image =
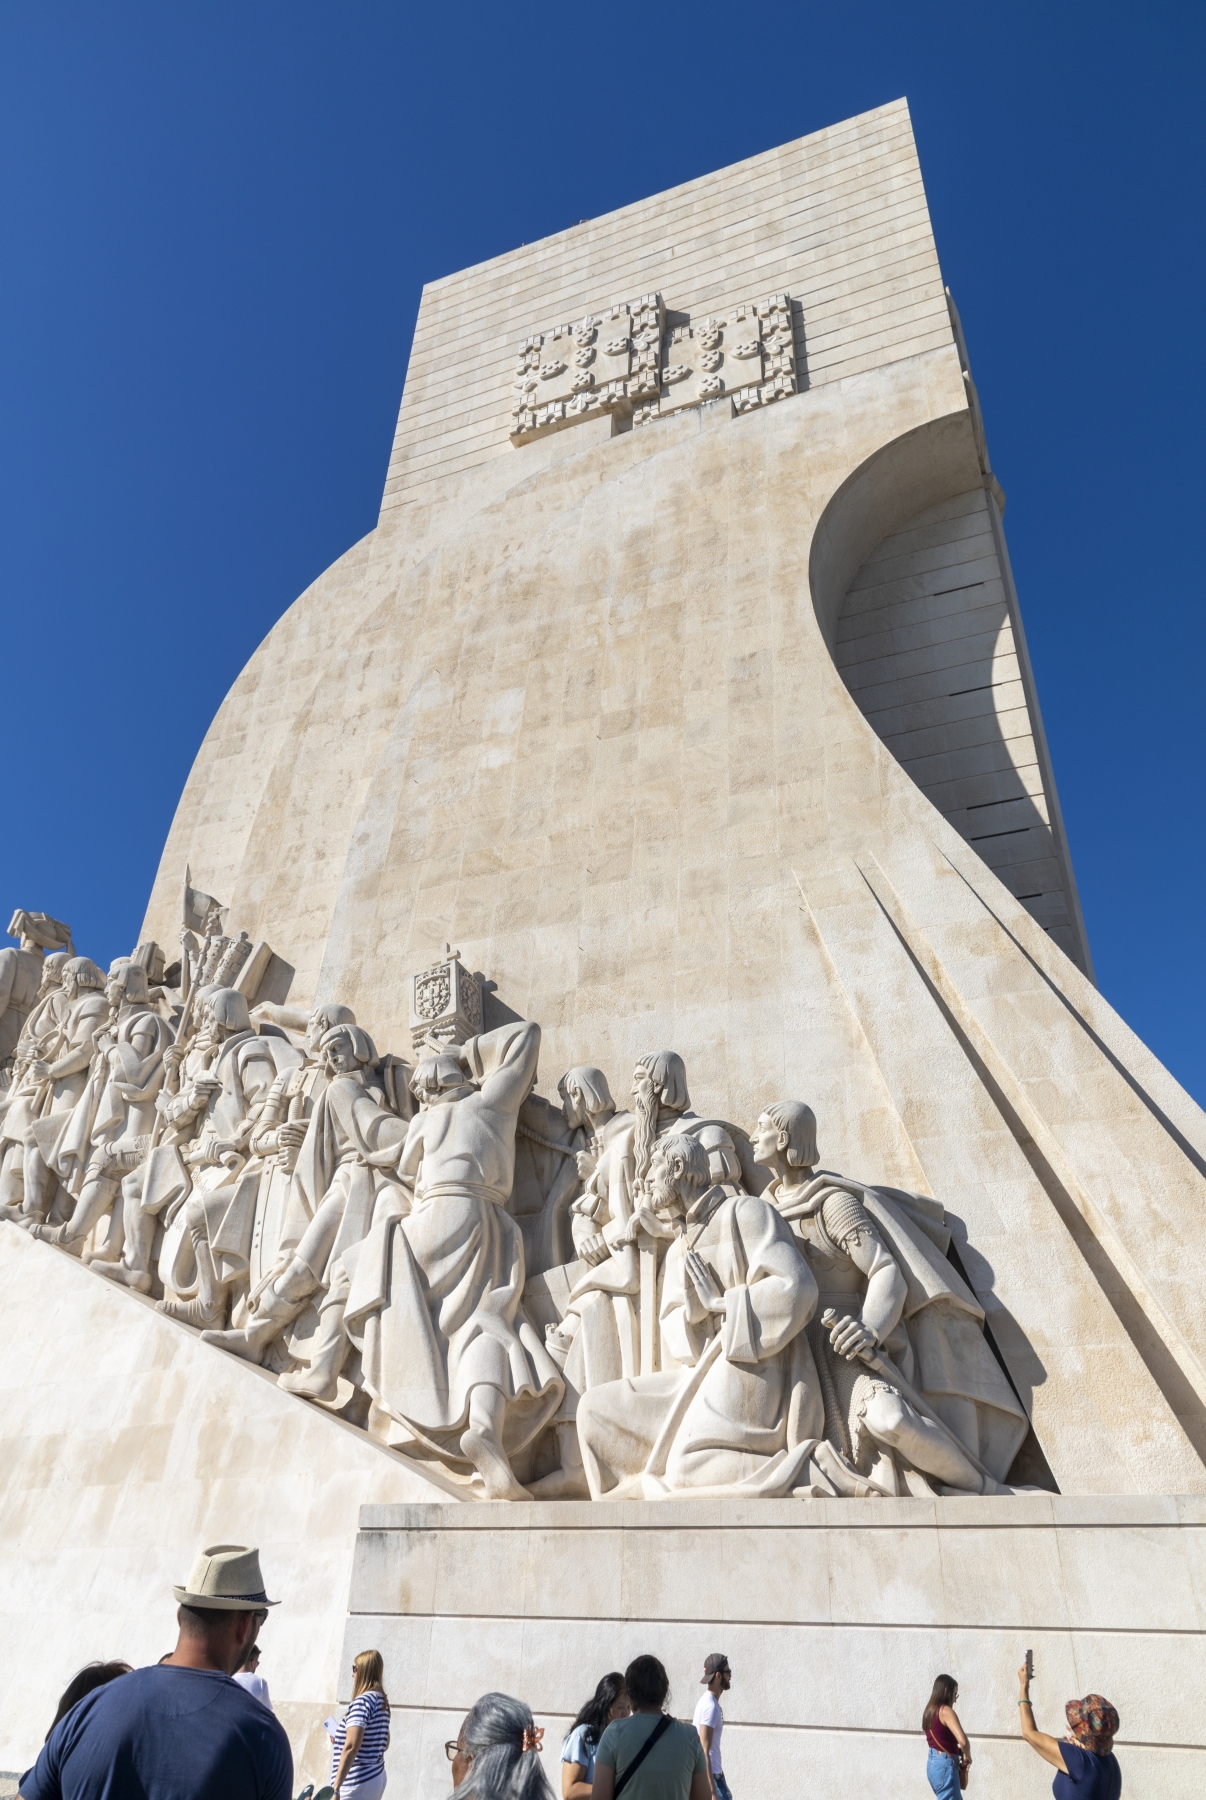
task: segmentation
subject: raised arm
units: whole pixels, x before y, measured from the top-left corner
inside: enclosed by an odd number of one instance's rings
[[[1068,1773],[1059,1741],[1037,1729],[1029,1696],[1029,1672],[1024,1664],[1018,1671],[1020,1688],[1019,1709],[1019,1722],[1023,1738],[1047,1762],[1061,1772]]]
[[[468,1041],[462,1048],[462,1059],[470,1072],[479,1083],[482,1097],[490,1107],[500,1112],[516,1115],[533,1087],[537,1069],[541,1036],[539,1024],[521,1020]]]

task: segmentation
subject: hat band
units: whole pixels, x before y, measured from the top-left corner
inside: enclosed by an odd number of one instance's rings
[[[265,1604],[269,1604],[266,1593],[262,1590],[254,1593],[217,1593],[210,1595],[200,1595],[194,1596],[198,1600],[210,1599],[226,1601],[237,1600]]]

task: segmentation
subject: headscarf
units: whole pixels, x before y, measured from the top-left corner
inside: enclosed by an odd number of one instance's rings
[[[1119,1716],[1115,1708],[1100,1694],[1088,1694],[1083,1699],[1069,1701],[1065,1709],[1068,1722],[1077,1743],[1095,1755],[1107,1754],[1119,1727]]]

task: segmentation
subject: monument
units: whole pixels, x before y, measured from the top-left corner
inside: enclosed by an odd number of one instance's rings
[[[201,1541],[257,1542],[281,1604],[263,1647],[302,1776],[323,1773],[323,1721],[357,1650],[380,1647],[396,1694],[390,1786],[425,1799],[448,1791],[442,1744],[482,1690],[520,1693],[546,1726],[553,1777],[562,1733],[600,1673],[649,1648],[667,1663],[682,1712],[710,1649],[732,1661],[725,1768],[738,1793],[917,1789],[921,1706],[940,1667],[958,1673],[985,1795],[1020,1791],[1012,1670],[1033,1645],[1046,1712],[1091,1687],[1116,1702],[1128,1785],[1196,1794],[1206,1740],[1191,1720],[1206,1597],[1206,1119],[1097,993],[965,341],[936,253],[903,100],[425,288],[378,526],[295,602],[239,676],[202,745],[175,816],[136,949],[104,975],[47,915],[18,913],[0,971],[4,1456],[0,1495],[9,1638],[34,1650],[0,1693],[0,1763],[29,1762],[61,1680],[90,1655],[150,1660],[164,1648],[170,1588]]]

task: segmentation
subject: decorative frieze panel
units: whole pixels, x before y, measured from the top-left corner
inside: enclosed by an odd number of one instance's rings
[[[790,299],[785,294],[737,304],[722,314],[668,326],[662,297],[655,293],[524,340],[518,348],[512,407],[511,439],[517,446],[603,411],[631,415],[634,424],[647,424],[659,417],[727,397],[738,413],[752,410],[795,392],[795,353]]]

